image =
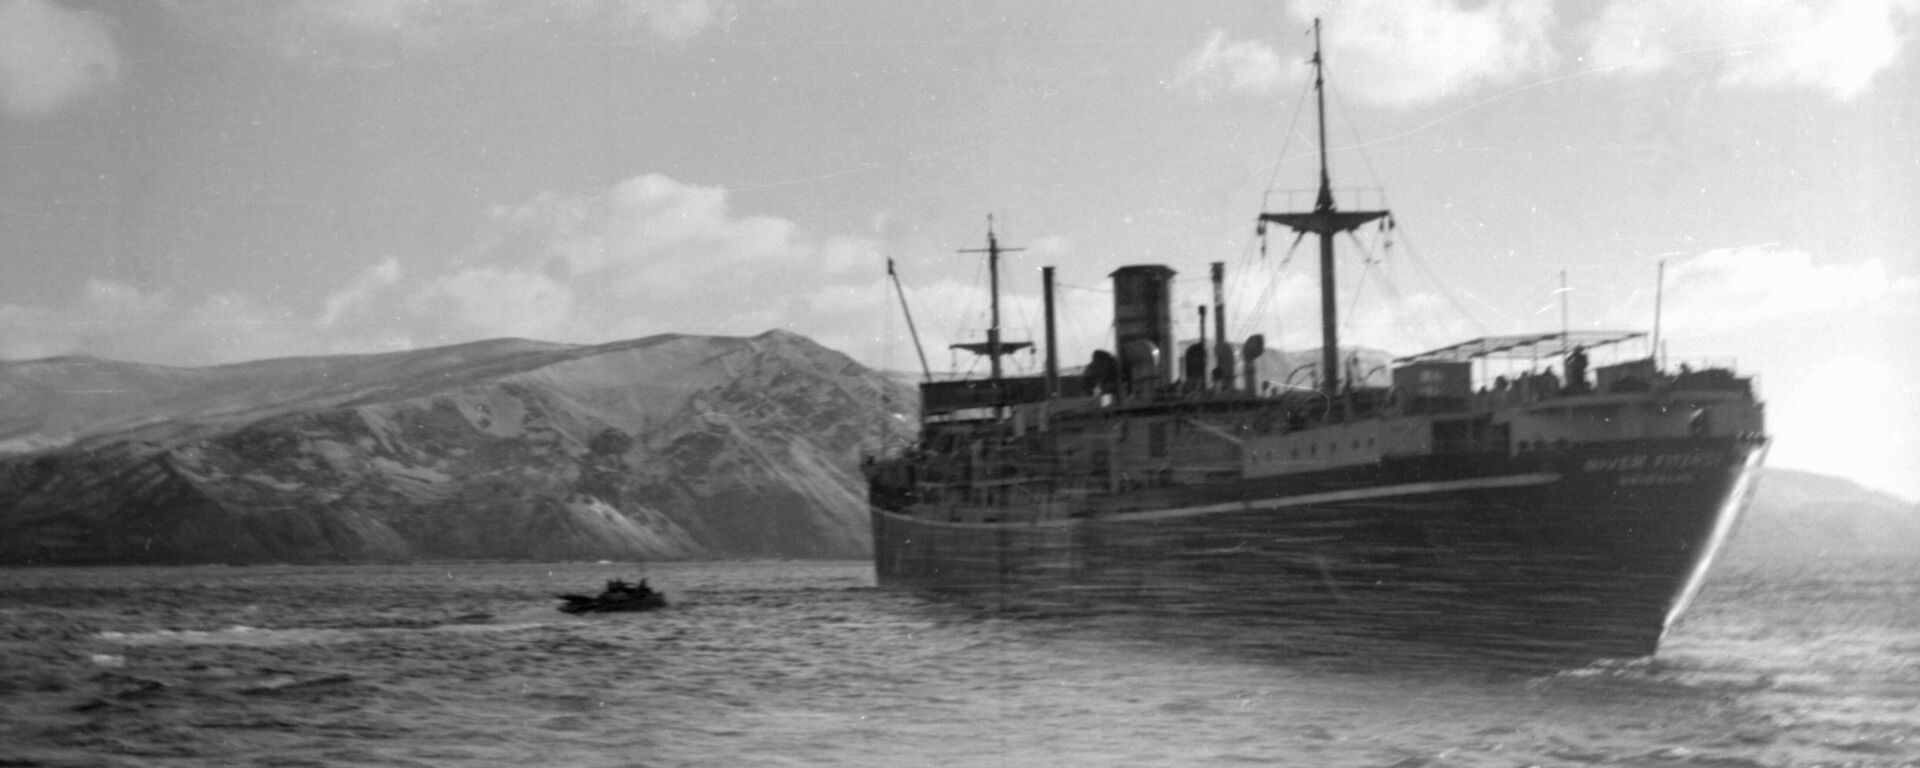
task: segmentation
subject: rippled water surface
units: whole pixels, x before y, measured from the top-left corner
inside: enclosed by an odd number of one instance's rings
[[[675,601],[663,612],[575,617],[556,612],[553,592],[588,592],[633,568],[605,564],[0,570],[0,765],[1228,765],[1487,766],[1564,765],[1920,765],[1920,566],[1904,562],[1722,568],[1659,658],[1523,671],[1463,655],[1399,655],[1381,648],[1309,655],[1258,629],[1216,630],[1173,619],[1007,617],[874,589],[867,563],[652,564],[643,573]]]

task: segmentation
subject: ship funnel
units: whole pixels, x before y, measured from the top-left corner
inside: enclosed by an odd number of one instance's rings
[[[1264,353],[1264,336],[1260,334],[1254,334],[1248,338],[1243,347],[1244,371],[1244,387],[1247,392],[1257,392],[1257,366],[1256,362]]]
[[[1226,309],[1224,295],[1224,262],[1212,262],[1211,267],[1211,276],[1216,325],[1215,364],[1213,371],[1213,383],[1215,388],[1225,391],[1234,390],[1234,349],[1226,337]]]
[[[1162,354],[1159,347],[1147,339],[1137,338],[1127,341],[1121,352],[1123,374],[1129,387],[1136,393],[1151,393],[1157,385],[1168,380],[1166,373],[1171,365],[1171,357]]]
[[[1186,350],[1183,362],[1183,379],[1186,383],[1184,389],[1199,389],[1206,375],[1207,357],[1204,344],[1196,343],[1188,346]]]
[[[1125,359],[1125,368],[1135,388],[1146,385],[1141,376],[1155,377],[1162,383],[1173,380],[1173,356],[1158,352],[1174,349],[1171,307],[1171,281],[1176,271],[1163,265],[1138,265],[1123,267],[1111,273],[1115,296],[1114,319],[1116,347]],[[1152,349],[1151,369],[1144,367],[1148,360],[1138,356],[1146,349]],[[1134,342],[1145,342],[1145,348]]]

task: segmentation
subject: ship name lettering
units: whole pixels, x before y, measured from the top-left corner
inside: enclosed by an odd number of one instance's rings
[[[1649,486],[1682,485],[1694,482],[1695,478],[1692,473],[1682,472],[1649,472],[1622,475],[1617,481],[1619,486]]]
[[[1683,454],[1627,454],[1586,459],[1581,470],[1588,472],[1622,472],[1644,470],[1681,470],[1716,467],[1724,465],[1725,457],[1719,454],[1707,453],[1687,453]]]
[[[1583,466],[1583,472],[1625,471],[1643,469],[1647,466],[1650,457],[1646,454],[1628,454],[1615,456],[1588,459]]]
[[[1663,454],[1655,458],[1654,468],[1663,469],[1685,469],[1720,466],[1724,459],[1720,454],[1702,453],[1689,453],[1687,454]]]

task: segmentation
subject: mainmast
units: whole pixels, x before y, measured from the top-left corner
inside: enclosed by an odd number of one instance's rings
[[[1333,237],[1388,215],[1388,211],[1338,211],[1334,202],[1328,169],[1323,64],[1320,39],[1320,24],[1317,18],[1314,23],[1315,51],[1311,62],[1314,66],[1320,165],[1319,189],[1314,210],[1309,213],[1264,213],[1259,214],[1260,232],[1264,234],[1266,222],[1278,223],[1302,234],[1312,233],[1318,236],[1320,260],[1323,345],[1320,367],[1323,391],[1331,398],[1338,397],[1341,388],[1336,316]]]
[[[997,385],[1002,379],[1001,357],[1031,346],[1031,342],[1002,342],[1001,338],[999,293],[998,280],[1000,253],[1022,252],[1023,248],[1002,248],[998,245],[991,216],[989,216],[988,248],[984,249],[969,249],[958,251],[962,253],[988,253],[989,265],[991,305],[990,325],[987,331],[987,340],[983,343],[954,343],[951,348],[964,350],[990,357],[991,380]]]

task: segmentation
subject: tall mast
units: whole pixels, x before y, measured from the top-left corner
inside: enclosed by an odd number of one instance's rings
[[[1052,266],[1046,266],[1042,268],[1046,355],[1045,360],[1044,381],[1047,398],[1059,397],[1059,366],[1055,320],[1054,275],[1056,269]]]
[[[1008,346],[1001,342],[999,276],[999,254],[1023,251],[1023,248],[1002,248],[998,246],[996,234],[993,227],[993,217],[989,215],[988,248],[961,250],[960,253],[987,253],[989,261],[991,316],[984,353],[990,358],[991,380],[997,382],[1002,379],[1002,366],[1000,357],[1029,345]]]
[[[1658,265],[1656,288],[1656,297],[1650,358],[1655,361],[1656,370],[1664,370],[1664,360],[1660,360],[1660,351],[1661,313],[1663,300],[1665,259],[1661,259]]]
[[[1566,269],[1561,269],[1560,274],[1560,288],[1558,292],[1560,298],[1562,321],[1561,351],[1564,355],[1570,347],[1570,329],[1569,290]]]
[[[989,218],[988,249],[962,249],[959,253],[987,253],[989,258],[991,308],[990,325],[985,343],[970,343],[952,344],[952,348],[961,349],[988,356],[990,360],[991,381],[997,386],[1002,378],[1001,356],[1032,346],[1030,342],[1002,342],[1000,323],[1000,301],[998,281],[999,258],[1002,253],[1020,252],[1023,248],[1002,248],[998,245],[991,214]]]
[[[1003,377],[1000,357],[1001,334],[998,277],[999,251],[995,234],[992,227],[991,215],[989,218],[989,258],[991,319],[988,331],[988,339],[991,371],[990,380],[997,382]]]
[[[1338,211],[1333,198],[1327,154],[1323,61],[1320,39],[1320,24],[1317,18],[1314,23],[1315,51],[1311,62],[1314,66],[1320,165],[1319,188],[1314,209],[1311,213],[1261,213],[1258,217],[1262,234],[1266,223],[1278,223],[1302,234],[1311,233],[1318,235],[1320,261],[1323,346],[1320,366],[1323,391],[1331,398],[1338,396],[1341,387],[1335,294],[1334,236],[1388,215],[1389,211]]]
[[[1320,186],[1316,202],[1316,211],[1330,211],[1334,208],[1327,153],[1323,61],[1320,31],[1320,20],[1316,16],[1314,24],[1315,51],[1311,61],[1315,72],[1314,86],[1316,101],[1317,133],[1318,137],[1319,181]]]

